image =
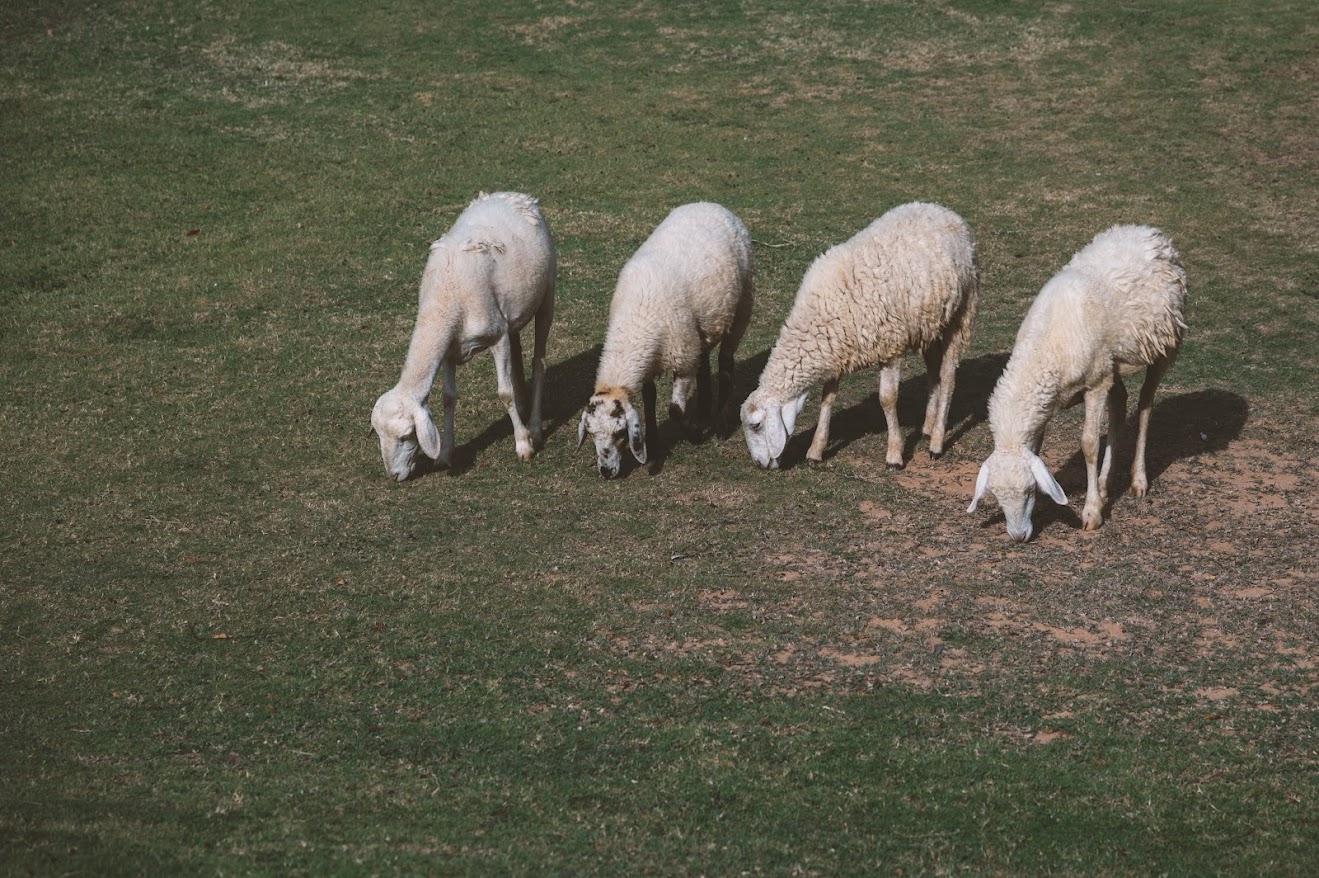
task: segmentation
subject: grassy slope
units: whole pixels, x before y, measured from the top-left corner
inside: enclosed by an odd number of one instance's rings
[[[894,203],[922,197],[957,208],[978,228],[987,284],[973,370],[964,378],[961,413],[973,415],[1031,294],[1092,233],[1116,221],[1153,222],[1174,235],[1192,272],[1194,330],[1168,392],[1213,390],[1227,428],[1266,437],[1269,417],[1312,424],[1316,415],[1314,33],[1305,4],[1070,7],[965,3],[734,7],[477,4],[441,16],[424,4],[27,4],[0,12],[0,351],[5,499],[0,567],[0,832],[7,871],[414,871],[430,864],[467,872],[864,872],[881,865],[928,871],[1107,873],[1303,872],[1317,851],[1314,710],[1306,675],[1246,654],[1204,660],[1158,624],[1185,604],[1194,574],[1248,578],[1227,557],[1131,559],[1113,541],[966,555],[979,529],[930,535],[961,508],[922,501],[872,471],[882,439],[867,427],[829,472],[754,473],[739,442],[675,447],[659,475],[604,485],[571,446],[571,416],[586,394],[616,268],[675,203],[707,197],[737,210],[758,240],[758,312],[741,353],[750,383],[809,259]],[[459,471],[397,486],[383,480],[365,416],[400,364],[425,247],[480,188],[537,193],[560,243],[560,297],[551,355],[551,443],[532,465],[516,466],[486,358],[460,372]],[[1149,632],[1094,655],[990,636],[967,621],[977,598],[1036,593],[1050,625],[1087,615],[1154,619]],[[907,597],[939,598],[948,609],[922,652],[894,648],[865,620],[894,615]],[[1243,691],[1282,687],[1271,712],[1206,709],[1192,690],[1237,675]],[[1221,624],[1313,632],[1313,602]],[[1314,519],[1301,515],[1296,536],[1249,532],[1299,570]],[[858,435],[872,379],[857,376],[843,391]],[[940,678],[944,650],[981,660],[978,676]],[[1196,509],[1160,512],[1194,541]],[[970,459],[988,447],[982,424],[954,452]],[[869,502],[894,512],[878,525],[856,511]],[[878,654],[878,665],[830,661],[852,651]],[[1126,539],[1132,526],[1114,518],[1102,540]]]

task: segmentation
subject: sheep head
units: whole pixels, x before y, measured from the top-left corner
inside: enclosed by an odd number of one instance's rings
[[[805,402],[805,393],[784,403],[757,389],[748,397],[741,409],[744,437],[753,460],[762,468],[778,469],[779,459],[795,426],[795,422]]]
[[[1009,535],[1016,541],[1025,542],[1032,536],[1033,528],[1031,519],[1037,491],[1043,491],[1060,505],[1069,505],[1065,494],[1040,457],[1025,447],[1012,450],[995,450],[980,468],[968,513],[974,512],[986,490],[993,494],[1005,516]]]
[[[589,434],[596,448],[598,470],[601,476],[608,479],[618,475],[622,465],[624,447],[628,449],[638,463],[646,464],[647,456],[644,429],[635,407],[622,391],[595,393],[586,406],[579,422],[577,448],[581,447]]]
[[[425,404],[394,388],[382,395],[375,404],[371,417],[371,426],[378,436],[383,462],[390,477],[397,481],[403,481],[411,475],[415,467],[418,450],[433,459],[440,457],[440,436]]]

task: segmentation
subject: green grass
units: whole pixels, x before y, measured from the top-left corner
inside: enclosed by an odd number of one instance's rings
[[[1319,857],[1319,656],[1312,548],[1319,536],[1316,238],[1318,97],[1311,4],[762,3],[208,3],[18,3],[0,9],[0,500],[0,870],[7,874],[357,874],[1308,874]],[[758,301],[737,376],[748,390],[811,259],[901,201],[940,200],[976,228],[985,282],[975,345],[960,374],[951,453],[931,466],[919,442],[908,473],[885,474],[873,375],[845,380],[827,466],[756,472],[740,441],[672,444],[658,469],[606,484],[573,445],[618,268],[673,206],[701,198],[727,204],[756,239]],[[1115,222],[1150,222],[1171,234],[1189,266],[1191,334],[1155,409],[1150,501],[1118,500],[1099,534],[1080,534],[1075,513],[1042,511],[1040,540],[1015,547],[992,515],[963,515],[976,465],[990,447],[983,406],[1030,297],[1092,235]],[[401,366],[426,249],[480,189],[535,193],[559,243],[558,309],[551,337],[548,446],[529,465],[517,462],[487,356],[460,369],[456,469],[393,485],[384,476],[367,415]],[[1070,494],[1079,487],[1077,413],[1064,414],[1046,445]],[[902,423],[910,430],[922,409],[920,362],[912,358],[903,388]]]

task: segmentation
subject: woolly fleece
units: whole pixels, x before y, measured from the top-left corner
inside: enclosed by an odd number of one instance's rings
[[[743,425],[759,409],[783,409],[784,431],[789,435],[803,396],[812,387],[877,364],[890,364],[910,350],[947,349],[951,362],[946,373],[949,397],[953,372],[961,352],[969,342],[980,290],[973,232],[959,215],[937,204],[914,202],[891,209],[849,240],[828,250],[810,265],[760,379],[760,384],[743,406]],[[774,465],[781,449],[770,448],[767,463],[753,446],[752,453],[762,465]],[[944,419],[947,404],[938,406]],[[825,415],[820,424],[828,433]],[[927,432],[936,425],[926,422]],[[942,418],[939,427],[941,452]]]
[[[708,369],[708,353],[714,345],[720,344],[721,390],[730,394],[733,354],[749,320],[754,292],[754,260],[750,235],[735,214],[717,204],[701,202],[680,206],[672,211],[622,268],[611,304],[606,335],[592,399],[579,426],[579,444],[588,434],[595,440],[599,469],[608,477],[619,472],[621,445],[617,431],[627,428],[632,452],[640,462],[645,462],[645,431],[654,431],[653,382],[656,376],[674,375],[673,402],[675,410],[686,413],[692,381]],[[645,430],[635,412],[638,392],[648,397]],[[602,404],[617,401],[620,406]]]
[[[386,469],[398,481],[412,474],[418,449],[444,466],[450,461],[453,439],[453,411],[457,396],[454,368],[489,347],[494,351],[499,394],[513,421],[518,456],[529,460],[540,440],[545,347],[553,315],[556,256],[552,237],[534,198],[522,193],[480,194],[457,219],[449,231],[432,244],[420,285],[417,318],[399,383],[378,400],[371,421],[379,436]],[[530,424],[524,423],[526,388],[518,332],[534,319],[536,323]],[[444,369],[444,436],[439,438],[427,405],[433,382],[439,370]]]
[[[1121,379],[1147,369],[1140,401],[1140,424],[1132,473],[1134,493],[1143,495],[1148,485],[1144,465],[1145,443],[1155,387],[1178,352],[1187,327],[1184,317],[1187,288],[1186,273],[1179,255],[1167,235],[1146,225],[1121,225],[1101,232],[1043,287],[1023,319],[1011,357],[989,401],[989,420],[996,448],[981,470],[971,511],[986,487],[1000,501],[1013,539],[1028,540],[1032,531],[1030,518],[1037,486],[1065,505],[1066,497],[1042,464],[1036,464],[1046,425],[1058,410],[1084,400],[1087,414],[1081,442],[1088,470],[1087,501],[1081,517],[1086,530],[1100,527],[1114,448],[1121,436],[1126,415],[1126,391]],[[1101,473],[1096,473],[1099,425],[1107,398],[1111,437]]]

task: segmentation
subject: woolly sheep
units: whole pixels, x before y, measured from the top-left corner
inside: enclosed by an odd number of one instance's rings
[[[470,360],[477,353],[491,347],[495,363],[499,395],[513,423],[518,458],[529,460],[542,440],[541,416],[545,349],[553,315],[556,261],[553,239],[533,196],[505,192],[481,195],[468,206],[447,233],[432,244],[420,287],[416,323],[399,382],[377,400],[371,418],[387,473],[399,482],[412,475],[419,450],[442,466],[451,464],[454,417],[457,395],[455,367]],[[526,420],[527,392],[519,331],[534,318],[535,336],[529,424]],[[438,433],[427,405],[433,383],[439,370],[443,372],[443,436]]]
[[[1033,535],[1031,519],[1037,486],[1062,506],[1068,503],[1065,495],[1038,455],[1048,421],[1059,410],[1085,399],[1085,417],[1081,443],[1087,467],[1088,487],[1082,522],[1086,531],[1101,527],[1115,445],[1125,428],[1127,393],[1122,379],[1145,368],[1146,373],[1139,399],[1139,424],[1132,470],[1132,491],[1139,497],[1148,493],[1145,448],[1154,394],[1160,379],[1177,355],[1185,330],[1186,274],[1177,250],[1164,234],[1149,226],[1125,225],[1100,233],[1042,288],[1024,319],[1006,369],[989,400],[989,418],[995,450],[980,468],[968,512],[973,512],[986,490],[992,492],[1006,516],[1008,535],[1021,542]],[[1100,422],[1107,399],[1109,438],[1101,470],[1097,473]]]
[[[746,400],[741,411],[745,438],[752,457],[760,467],[776,468],[811,386],[823,383],[819,420],[807,457],[812,463],[821,461],[828,441],[830,417],[840,377],[880,363],[879,397],[889,428],[886,461],[889,468],[903,467],[903,445],[896,412],[903,354],[912,349],[922,350],[927,368],[929,396],[922,433],[930,437],[929,454],[937,459],[943,452],[946,422],[959,360],[970,341],[979,293],[978,268],[972,231],[961,217],[940,205],[916,202],[893,208],[848,241],[829,249],[810,266],[761,376],[759,386]]]
[[[734,352],[748,324],[754,295],[754,263],[750,236],[741,221],[725,207],[710,203],[693,203],[674,209],[622,268],[615,290],[593,395],[585,407],[578,428],[578,449],[589,434],[595,443],[599,473],[607,479],[619,475],[624,444],[639,463],[647,462],[647,437],[656,435],[655,376],[673,374],[671,416],[694,429],[698,418],[688,418],[693,379],[702,418],[710,409],[710,350],[719,343],[719,398],[722,419],[727,419],[732,401]],[[639,391],[644,403],[645,429],[634,406]]]

